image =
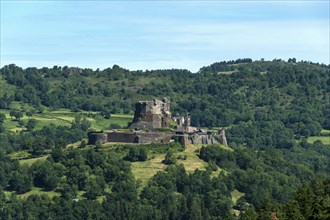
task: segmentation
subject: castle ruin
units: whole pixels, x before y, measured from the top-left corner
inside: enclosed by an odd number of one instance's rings
[[[171,118],[170,106],[170,102],[166,97],[162,100],[155,99],[151,101],[140,101],[136,103],[135,107],[135,111],[133,120],[129,128],[136,130],[153,130],[158,128],[167,127]]]
[[[180,142],[185,149],[190,144],[223,144],[227,147],[227,142],[224,129],[222,129],[219,133],[215,132],[207,132],[201,129],[199,129],[190,125],[191,118],[189,113],[183,116],[172,117],[170,110],[170,103],[169,99],[165,98],[162,100],[155,99],[151,101],[140,101],[136,103],[134,117],[129,127],[132,131],[123,131],[99,132],[93,132],[89,134],[89,144],[94,144],[98,141],[102,143],[113,142],[136,143],[168,143],[176,140]],[[169,128],[170,122],[176,123],[175,129]],[[163,131],[158,130],[161,128],[168,128],[167,130]]]

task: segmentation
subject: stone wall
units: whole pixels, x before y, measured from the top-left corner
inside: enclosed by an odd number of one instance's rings
[[[110,132],[108,133],[92,133],[89,135],[89,139],[88,143],[91,144],[95,144],[98,140],[102,143],[113,142],[134,143],[143,143],[147,144],[152,143],[169,143],[173,135],[173,134],[169,133],[149,132]]]
[[[220,140],[219,142],[220,136],[216,134],[200,134],[196,133],[198,134],[193,134],[188,136],[188,140],[190,144],[220,144]]]
[[[101,141],[99,142],[104,143],[108,142],[108,138],[106,133],[90,133],[88,136],[88,144],[94,144],[98,141]]]

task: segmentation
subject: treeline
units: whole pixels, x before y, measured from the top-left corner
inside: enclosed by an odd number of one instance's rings
[[[270,201],[274,204],[282,204],[288,201],[292,195],[302,183],[309,182],[317,176],[325,177],[329,177],[330,169],[330,151],[328,145],[325,145],[320,142],[315,142],[313,145],[306,142],[302,142],[300,147],[289,152],[286,150],[278,150],[272,149],[256,152],[247,148],[241,147],[235,148],[235,150],[231,151],[214,146],[202,147],[200,151],[200,158],[204,160],[210,164],[214,163],[229,172],[228,179],[232,183],[234,188],[246,195],[237,201],[236,208],[243,212],[251,205],[255,209],[260,210],[266,200]]]
[[[164,172],[159,172],[153,177],[149,181],[143,189],[139,191],[140,183],[134,179],[131,170],[130,163],[122,159],[128,148],[117,148],[109,153],[96,148],[70,149],[54,148],[48,158],[44,161],[38,161],[29,167],[20,165],[15,160],[11,160],[1,154],[0,166],[1,186],[0,191],[1,219],[24,219],[28,218],[47,219],[83,219],[87,218],[100,219],[253,219],[269,219],[273,218],[286,219],[327,219],[330,215],[328,208],[330,181],[326,174],[329,170],[329,161],[324,161],[302,170],[301,166],[305,165],[304,158],[299,151],[293,158],[288,158],[280,153],[269,152],[259,153],[245,149],[237,149],[233,151],[229,151],[216,146],[208,146],[201,149],[199,154],[202,159],[208,162],[209,166],[205,171],[197,170],[191,174],[187,173],[182,165],[169,165]],[[14,195],[29,191],[33,187],[38,187],[47,192],[52,191],[59,193],[52,200],[47,196],[31,195],[25,200],[20,200]],[[320,144],[307,146],[318,158],[322,158],[321,153],[329,157],[329,149],[325,145]],[[233,203],[231,199],[231,193],[236,189],[246,194],[238,200],[234,208],[240,212],[239,216],[234,215],[232,211]],[[217,176],[212,176],[212,171],[218,169],[214,163],[226,169]],[[163,145],[156,145],[156,150],[164,151],[169,146]],[[5,196],[3,189],[12,191],[12,196]],[[312,182],[302,186],[301,182]]]
[[[217,62],[205,67],[202,67],[199,71],[199,73],[215,73],[227,71],[235,71],[236,69],[234,65],[231,64],[240,64],[251,63],[252,61],[252,59],[248,58],[242,58],[244,59],[240,59],[228,61]]]
[[[21,132],[17,134],[9,131],[0,131],[0,141],[1,151],[7,154],[14,151],[26,150],[32,154],[32,156],[39,156],[54,148],[58,147],[63,148],[70,144],[81,140],[87,137],[87,133],[89,128],[91,124],[87,119],[83,119],[80,117],[76,117],[72,123],[71,127],[63,126],[56,126],[52,124],[45,126],[40,130],[31,130]],[[27,126],[30,124],[28,122]],[[1,121],[0,124],[1,127]]]
[[[133,113],[135,101],[148,99],[156,97],[161,98],[166,96],[171,98],[173,114],[190,112],[192,117],[192,125],[206,127],[220,127],[250,123],[254,126],[264,127],[274,123],[289,130],[296,136],[308,136],[318,134],[322,128],[330,129],[329,95],[330,91],[330,71],[329,66],[300,62],[283,62],[253,61],[249,59],[241,59],[234,61],[215,63],[194,74],[186,70],[129,71],[116,65],[103,70],[95,70],[64,67],[42,68],[31,68],[23,69],[14,65],[4,66],[0,71],[3,78],[9,83],[16,86],[15,94],[3,93],[1,99],[2,108],[8,107],[10,102],[14,100],[30,103],[37,108],[43,105],[54,109],[63,108],[74,110],[100,111],[112,113]],[[218,63],[234,72],[230,74],[218,74]],[[209,67],[210,71],[202,70]]]
[[[133,179],[129,163],[124,161],[114,152],[110,154],[92,149],[81,150],[77,149],[64,150],[60,148],[54,148],[50,157],[45,161],[39,161],[28,167],[18,166],[17,161],[0,162],[1,169],[7,169],[8,173],[0,173],[4,178],[1,184],[2,189],[13,190],[18,194],[29,191],[33,186],[42,188],[46,191],[54,190],[61,195],[52,199],[46,196],[32,195],[25,201],[17,200],[15,196],[7,198],[0,188],[1,219],[47,218],[76,219],[83,219],[89,217],[95,219],[200,219],[204,217],[208,219],[230,216],[231,204],[230,193],[233,189],[231,184],[223,183],[224,176],[210,178],[210,172],[202,171],[196,171],[192,174],[187,174],[183,166],[172,165],[167,168],[166,172],[159,172],[152,178],[139,195],[138,190],[139,183]],[[84,192],[83,198],[78,199],[78,192]],[[102,200],[95,200],[101,196]],[[2,157],[2,161],[7,159]]]

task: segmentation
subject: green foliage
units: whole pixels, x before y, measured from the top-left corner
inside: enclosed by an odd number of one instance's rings
[[[329,209],[330,187],[330,179],[329,178],[325,179],[317,179],[313,180],[310,184],[305,184],[301,187],[299,189],[295,194],[293,198],[287,203],[283,210],[286,214],[286,219],[329,219],[330,215]]]
[[[2,113],[0,113],[0,124],[2,124],[6,118],[6,115]]]
[[[87,144],[86,140],[82,140],[79,147],[81,148],[85,148]]]
[[[45,161],[39,161],[34,163],[29,169],[30,169],[30,173],[33,173],[33,180],[34,186],[39,187],[43,187],[45,191],[49,191],[53,190],[57,187],[59,180],[59,178],[57,172],[54,168],[54,164],[47,160]]]
[[[208,162],[208,168],[212,171],[217,171],[218,169],[218,167],[215,162],[216,161],[210,160]]]
[[[250,58],[219,62],[203,68],[196,74],[183,70],[130,71],[124,69],[116,65],[101,71],[95,71],[66,67],[71,70],[66,72],[64,67],[45,68],[41,69],[31,68],[23,69],[14,65],[4,66],[1,70],[1,74],[8,83],[16,86],[16,100],[30,103],[38,108],[43,104],[48,107],[93,111],[100,111],[104,117],[108,117],[109,113],[130,112],[134,109],[134,101],[141,99],[155,97],[170,96],[173,104],[172,108],[174,112],[191,112],[193,125],[209,127],[218,126],[225,126],[250,121],[270,121],[279,120],[288,128],[292,129],[295,134],[306,135],[310,132],[319,132],[320,126],[326,129],[328,119],[327,114],[328,104],[322,100],[328,100],[327,85],[329,78],[329,67],[305,62],[283,62],[252,61]],[[225,75],[217,73],[223,71],[230,71],[233,73]]]
[[[28,131],[32,131],[35,127],[37,123],[37,120],[35,119],[29,119],[26,125],[26,127]]]
[[[23,117],[23,113],[21,111],[13,110],[11,112],[10,110],[10,115],[11,117],[15,117],[17,119],[15,120],[20,120],[21,117]]]
[[[132,162],[141,161],[146,161],[148,159],[147,152],[144,148],[141,148],[131,147],[127,155],[127,156],[124,157],[124,159]]]
[[[165,159],[163,161],[164,164],[168,165],[175,164],[176,160],[175,156],[173,155],[172,151],[168,151],[166,154]]]
[[[9,182],[9,189],[14,190],[19,194],[21,194],[31,190],[32,186],[32,177],[30,173],[25,169],[21,169],[19,170],[18,170],[14,173],[13,173],[11,178]]]
[[[330,129],[329,110],[329,93],[330,71],[329,66],[297,61],[293,57],[286,62],[281,60],[267,61],[255,61],[247,58],[234,61],[218,62],[202,68],[195,75],[186,70],[130,71],[115,65],[111,68],[96,70],[55,66],[51,68],[21,68],[12,64],[0,68],[0,178],[1,219],[86,219],[230,219],[232,211],[232,192],[238,190],[243,194],[235,206],[241,214],[239,219],[329,219],[329,146],[327,140],[328,136],[321,129]],[[174,114],[190,112],[192,117],[192,125],[206,127],[226,127],[227,140],[233,150],[229,151],[218,146],[203,146],[198,154],[209,166],[206,171],[197,170],[189,174],[183,166],[176,165],[174,153],[183,149],[175,143],[167,145],[155,144],[139,146],[128,146],[107,148],[98,143],[95,148],[65,149],[66,145],[82,140],[90,129],[101,129],[125,127],[132,117],[115,113],[132,114],[136,100],[165,97],[171,97],[171,109]],[[159,164],[167,170],[156,173],[144,187],[134,180],[129,163],[121,159],[126,155],[133,161],[142,161],[157,154],[162,154]],[[27,163],[7,158],[8,152],[23,151],[36,156],[50,153],[49,159],[29,159],[29,167],[23,168]],[[29,132],[13,133],[10,129],[17,129],[18,121],[26,126]],[[168,152],[164,161],[173,165],[166,166],[160,163],[164,152]],[[27,195],[24,200],[18,200],[14,193]],[[32,189],[42,190],[43,195],[34,195]],[[316,176],[326,177],[315,180],[308,184]],[[23,111],[30,119],[23,118]],[[184,156],[177,163],[184,163]],[[9,120],[7,114],[17,120]],[[52,200],[47,194],[55,196]],[[215,169],[222,170],[214,174]],[[52,119],[56,124],[49,124]]]
[[[330,153],[329,148],[319,142],[311,145],[306,142],[303,144],[305,149],[296,149],[291,155],[285,150],[280,151],[270,150],[262,152],[256,152],[243,148],[238,148],[234,151],[230,151],[214,146],[202,147],[200,151],[200,158],[210,163],[215,163],[222,168],[232,173],[228,177],[234,184],[236,189],[245,194],[244,198],[248,203],[253,204],[255,208],[260,209],[265,199],[272,199],[273,201],[284,202],[288,199],[299,185],[299,182],[309,181],[313,175],[328,175],[329,169],[329,160],[325,159],[330,157]],[[306,162],[311,160],[314,162]],[[307,196],[307,192],[303,193]]]

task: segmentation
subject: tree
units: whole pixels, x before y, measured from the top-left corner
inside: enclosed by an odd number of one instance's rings
[[[3,124],[6,118],[5,114],[1,113],[0,114],[0,125],[2,122]]]
[[[23,117],[23,113],[21,111],[13,110],[11,112],[10,110],[10,115],[11,117],[15,117],[17,119],[15,120],[20,120],[21,117]]]
[[[51,156],[54,161],[55,162],[57,163],[58,162],[64,157],[64,153],[61,147],[56,147],[54,148],[53,148],[51,152]]]
[[[82,140],[79,147],[81,148],[85,148],[87,144],[86,140]]]
[[[137,147],[131,147],[127,155],[124,159],[132,162],[139,161],[146,161],[148,158],[146,150],[143,148],[138,149]]]
[[[20,127],[22,127],[26,125],[26,122],[22,120],[19,120],[18,123]]]
[[[163,159],[163,163],[167,165],[174,164],[176,162],[176,158],[175,157],[171,151],[168,151],[166,155],[164,161]]]
[[[100,186],[96,180],[97,179],[91,178],[93,179],[90,179],[88,183],[86,188],[87,188],[86,192],[85,194],[86,198],[94,200],[95,199],[102,194],[103,190]]]
[[[139,161],[139,152],[137,148],[136,147],[132,147],[132,149],[131,147],[128,154],[125,158],[125,159],[132,162]]]
[[[35,163],[30,167],[31,173],[33,173],[33,181],[35,186],[42,187],[47,191],[54,190],[57,186],[59,179],[53,167],[53,163],[52,163],[47,160],[45,161],[39,161]]]
[[[111,111],[107,109],[100,112],[100,114],[106,119],[110,119],[111,117]]]
[[[249,208],[247,209],[243,212],[240,215],[240,220],[256,220],[258,219],[258,215],[253,208]]]
[[[9,188],[16,191],[19,194],[21,194],[31,190],[32,186],[32,178],[29,172],[26,171],[28,170],[19,170],[21,171],[16,171],[9,182]]]
[[[31,111],[26,111],[25,113],[27,117],[31,117],[33,115]]]
[[[29,119],[26,125],[26,127],[28,131],[32,131],[35,127],[37,123],[37,120],[35,119]]]
[[[77,193],[76,194],[77,190],[77,187],[74,185],[70,186],[70,185],[66,183],[62,183],[61,186],[61,188],[59,190],[61,194],[62,198],[64,198],[66,200],[70,199],[74,199],[76,197]]]
[[[189,219],[193,220],[197,220],[202,219],[201,202],[200,198],[196,197],[193,197],[190,208]]]
[[[147,152],[144,148],[140,148],[139,151],[139,157],[138,155],[139,161],[144,161],[148,160],[148,157]]]
[[[98,151],[102,148],[102,143],[100,141],[96,141],[95,146],[95,150]]]

